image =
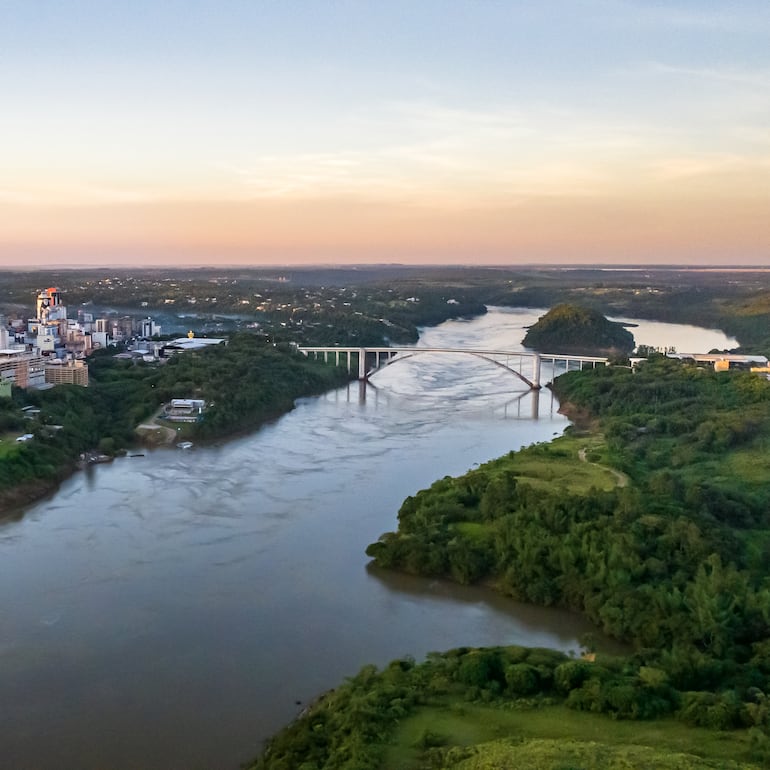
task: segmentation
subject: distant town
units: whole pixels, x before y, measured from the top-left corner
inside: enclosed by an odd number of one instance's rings
[[[176,352],[224,342],[234,332],[249,331],[273,342],[293,342],[309,345],[383,345],[416,342],[419,327],[484,313],[486,304],[546,308],[565,300],[598,309],[607,315],[647,317],[721,328],[739,338],[740,348],[732,353],[766,354],[768,349],[767,319],[770,315],[763,299],[770,285],[770,278],[763,271],[724,274],[673,268],[620,271],[600,269],[418,268],[394,265],[338,269],[248,270],[185,269],[136,271],[102,270],[31,272],[3,272],[0,302],[0,395],[10,396],[10,387],[45,389],[61,383],[89,386],[88,356],[111,346],[120,357],[160,363]],[[49,288],[39,289],[47,274]]]
[[[116,355],[130,359],[139,358],[148,362],[160,360],[182,350],[190,350],[227,343],[225,338],[196,338],[191,331],[186,337],[157,341],[162,329],[151,317],[137,319],[128,315],[115,318],[100,317],[80,308],[74,317],[70,317],[60,289],[55,286],[41,290],[36,298],[34,318],[7,318],[0,315],[0,396],[10,397],[12,386],[42,390],[64,383],[87,387],[89,383],[87,356],[96,350],[119,344],[124,345],[124,351]]]

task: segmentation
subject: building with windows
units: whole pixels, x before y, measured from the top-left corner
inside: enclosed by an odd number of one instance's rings
[[[66,318],[66,309],[61,302],[61,290],[55,287],[51,287],[43,290],[38,294],[36,302],[36,316],[39,321],[44,322]]]
[[[21,347],[19,348],[0,349],[0,379],[22,388],[35,388],[44,387],[46,382],[45,369],[45,361],[37,350],[31,350]]]
[[[149,317],[142,320],[140,326],[140,336],[144,339],[148,339],[161,334],[161,326],[155,323],[152,318]]]
[[[196,422],[201,419],[205,408],[205,401],[201,399],[172,399],[170,403],[165,406],[164,411],[164,416],[167,420],[175,422]]]
[[[52,385],[63,384],[72,384],[84,387],[88,387],[89,382],[88,377],[88,367],[85,361],[79,359],[71,360],[52,359],[45,362],[45,382]]]

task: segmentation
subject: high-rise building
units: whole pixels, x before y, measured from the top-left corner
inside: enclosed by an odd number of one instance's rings
[[[141,321],[141,331],[140,336],[143,338],[148,339],[161,333],[161,326],[155,323],[152,318],[149,317]]]
[[[36,345],[42,352],[53,352],[56,346],[57,341],[59,338],[59,327],[55,324],[42,323],[37,326],[37,332]]]
[[[55,287],[51,287],[43,290],[38,294],[36,304],[37,319],[41,321],[48,320],[51,310],[61,306],[61,290]]]

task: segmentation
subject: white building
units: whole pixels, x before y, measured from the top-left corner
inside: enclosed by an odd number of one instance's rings
[[[198,338],[189,336],[187,337],[179,338],[169,341],[165,346],[165,350],[171,353],[178,351],[200,350],[207,347],[227,344],[227,338]]]
[[[145,339],[148,339],[154,336],[161,334],[161,326],[155,323],[152,318],[149,317],[141,321],[140,336]]]
[[[59,328],[57,324],[42,323],[37,324],[37,334],[35,344],[38,349],[43,352],[53,352],[59,339]]]
[[[172,399],[170,403],[164,409],[166,419],[175,422],[197,422],[202,416],[205,406],[205,401],[201,399]]]

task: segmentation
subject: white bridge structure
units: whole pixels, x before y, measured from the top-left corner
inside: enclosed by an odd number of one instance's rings
[[[421,354],[466,354],[480,358],[508,371],[532,389],[538,389],[547,384],[556,376],[557,367],[563,367],[563,371],[608,365],[609,358],[517,351],[460,348],[386,347],[298,346],[297,350],[307,356],[322,357],[326,363],[332,358],[337,366],[346,365],[348,372],[352,374],[353,360],[357,359],[358,379],[364,381],[384,367]],[[544,363],[550,364],[550,377],[543,382],[542,371]]]

